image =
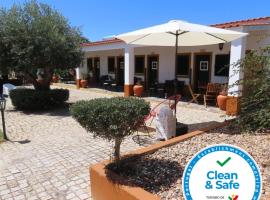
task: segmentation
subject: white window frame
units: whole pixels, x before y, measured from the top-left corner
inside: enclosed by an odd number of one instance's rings
[[[209,69],[209,62],[207,61],[200,61],[200,71],[208,71]]]
[[[157,70],[158,66],[158,61],[152,61],[151,66],[151,67],[153,70]]]

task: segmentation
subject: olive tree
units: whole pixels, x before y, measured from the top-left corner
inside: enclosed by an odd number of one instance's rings
[[[32,83],[37,90],[46,90],[50,89],[50,84],[52,77],[52,73],[54,69],[66,69],[78,67],[82,60],[83,55],[80,46],[80,42],[86,40],[82,36],[78,28],[71,26],[68,20],[56,10],[45,4],[34,1],[30,1],[23,4],[13,5],[10,9],[0,8],[0,69],[3,71],[14,71],[24,76],[25,79]],[[37,77],[36,75],[39,70],[40,73],[41,81],[37,81]]]
[[[71,108],[71,114],[88,132],[92,132],[96,136],[106,139],[110,141],[113,140],[114,142],[114,158],[117,163],[120,159],[120,146],[124,138],[132,134],[143,124],[144,118],[150,111],[150,106],[147,102],[142,99],[130,97],[126,98],[122,97],[116,97],[112,98],[102,98],[86,101],[80,101],[75,103]]]

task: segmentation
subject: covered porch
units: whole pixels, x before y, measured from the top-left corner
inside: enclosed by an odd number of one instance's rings
[[[175,49],[171,47],[134,46],[128,45],[118,39],[104,40],[102,44],[92,44],[84,47],[85,57],[84,61],[81,67],[77,69],[77,79],[87,79],[89,83],[89,87],[106,87],[105,83],[107,79],[112,80],[109,82],[111,89],[124,90],[125,96],[133,95],[133,85],[139,80],[144,86],[146,95],[156,95],[160,97],[165,97],[170,95],[173,86],[173,82],[176,72],[179,88],[179,92],[183,94],[189,93],[186,87],[190,85],[194,92],[204,91],[208,83],[228,84],[231,85],[241,78],[241,73],[234,73],[233,64],[245,56],[246,48],[246,39],[242,38],[234,41],[231,43],[214,45],[187,47],[178,47],[178,53],[177,57],[178,61],[177,70],[175,73]],[[229,87],[229,95],[238,96],[237,91],[239,90],[238,86]]]

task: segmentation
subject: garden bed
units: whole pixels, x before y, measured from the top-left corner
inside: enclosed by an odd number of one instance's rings
[[[160,149],[153,153],[142,156],[127,158],[129,162],[123,161],[119,171],[114,166],[110,165],[107,167],[118,174],[123,178],[124,182],[120,183],[125,185],[125,181],[129,186],[135,186],[140,187],[149,192],[157,195],[162,199],[183,199],[182,189],[182,175],[185,167],[190,159],[200,150],[209,145],[223,143],[235,145],[242,148],[252,155],[260,167],[262,175],[263,185],[262,195],[261,199],[270,199],[270,151],[269,147],[270,143],[270,134],[239,134],[233,133],[226,127],[222,128],[219,128],[197,136],[171,146]],[[118,172],[122,170],[122,174]]]

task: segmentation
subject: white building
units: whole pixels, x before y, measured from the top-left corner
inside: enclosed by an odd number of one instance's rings
[[[82,44],[85,55],[84,61],[81,67],[77,69],[77,79],[81,79],[83,75],[87,74],[92,77],[92,81],[97,82],[101,76],[108,75],[112,76],[118,85],[124,85],[125,96],[132,95],[132,87],[134,84],[134,77],[140,78],[144,83],[146,89],[156,82],[160,83],[164,83],[168,80],[173,80],[175,76],[175,51],[174,47],[153,47],[149,46],[137,47],[131,47],[118,39],[109,39],[100,41]],[[270,44],[270,17],[259,18],[212,25],[215,27],[238,31],[248,33],[248,36],[230,43],[222,45],[196,46],[192,47],[179,47],[178,52],[178,69],[177,74],[178,80],[183,81],[187,84],[191,84],[194,90],[208,83],[228,83],[231,85],[237,80],[241,78],[242,74],[234,74],[232,67],[234,63],[245,56],[245,53],[252,49],[257,49]],[[236,86],[229,89],[229,95],[238,95],[234,92],[238,90]]]

